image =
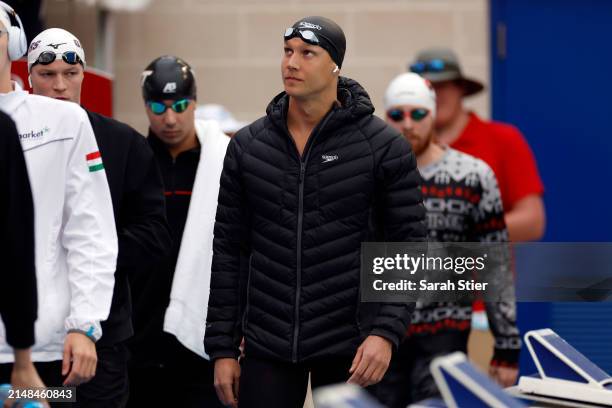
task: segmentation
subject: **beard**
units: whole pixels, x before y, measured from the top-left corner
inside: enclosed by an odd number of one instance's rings
[[[433,128],[427,136],[423,136],[416,134],[412,132],[404,133],[404,135],[411,145],[413,151],[416,156],[418,156],[425,152],[430,146],[433,140]]]

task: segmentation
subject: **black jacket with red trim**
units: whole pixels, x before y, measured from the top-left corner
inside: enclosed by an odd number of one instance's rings
[[[135,335],[129,344],[134,366],[143,367],[176,364],[185,366],[200,363],[203,359],[186,348],[173,335],[163,332],[163,326],[166,310],[169,304],[174,273],[191,199],[191,195],[200,157],[200,147],[183,152],[173,159],[164,143],[150,130],[147,139],[153,152],[154,160],[161,171],[165,200],[166,212],[172,240],[172,245],[169,255],[157,263],[152,274],[132,281],[132,292],[134,299],[134,319]]]

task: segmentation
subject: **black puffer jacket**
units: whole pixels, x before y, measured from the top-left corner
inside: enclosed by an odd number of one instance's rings
[[[360,342],[369,334],[381,335],[397,345],[405,333],[413,304],[359,304],[360,246],[364,241],[423,241],[426,235],[419,174],[409,143],[380,119],[372,115],[374,109],[366,92],[358,83],[347,78],[339,78],[338,95],[341,106],[334,107],[314,130],[301,158],[287,129],[286,120],[289,97],[283,92],[268,105],[267,115],[240,131],[231,141],[224,163],[215,228],[213,264],[205,347],[212,359],[238,356],[238,345],[244,333],[247,354],[287,362],[302,362],[326,356],[353,356]]]

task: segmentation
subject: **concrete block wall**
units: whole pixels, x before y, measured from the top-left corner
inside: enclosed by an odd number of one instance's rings
[[[176,54],[194,66],[197,78],[199,103],[213,102],[225,105],[241,120],[251,121],[264,114],[266,105],[282,88],[280,73],[280,61],[282,54],[282,35],[286,27],[303,16],[318,14],[330,17],[342,26],[347,37],[347,52],[342,73],[359,81],[370,94],[379,115],[383,116],[382,99],[387,83],[396,75],[404,71],[407,63],[420,48],[438,45],[453,47],[459,54],[466,73],[489,84],[489,58],[488,4],[486,0],[177,0],[153,0],[147,9],[138,13],[116,12],[111,16],[115,31],[113,73],[115,78],[114,95],[114,116],[145,133],[147,126],[139,86],[140,73],[151,60],[162,54]],[[73,31],[84,43],[89,64],[96,67],[95,54],[97,20],[96,9],[71,0],[47,0],[44,11],[48,26],[59,26]],[[483,94],[467,100],[468,105],[484,117],[489,117],[489,89]]]

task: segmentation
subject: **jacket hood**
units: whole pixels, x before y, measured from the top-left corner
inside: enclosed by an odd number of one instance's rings
[[[374,107],[367,92],[357,81],[346,77],[339,77],[337,96],[340,106],[334,107],[334,115],[327,124],[325,128],[331,129],[336,128],[344,124],[349,123],[373,114]],[[284,92],[280,92],[269,104],[266,110],[267,117],[277,126],[281,128],[286,128],[286,119],[289,103],[289,96]]]

